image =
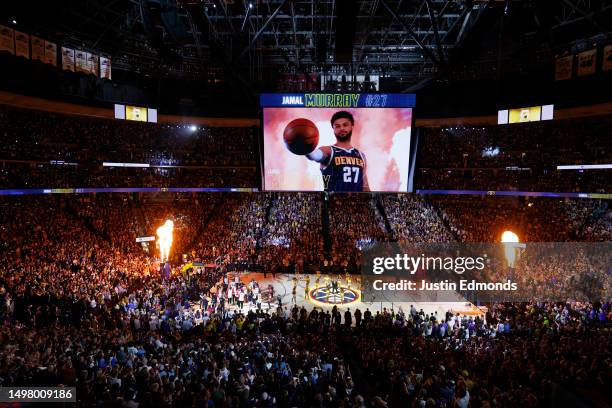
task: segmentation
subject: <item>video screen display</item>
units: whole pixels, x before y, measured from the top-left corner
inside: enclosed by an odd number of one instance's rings
[[[147,122],[147,110],[146,108],[127,105],[126,106],[126,119],[129,120]]]
[[[414,94],[266,94],[261,97],[263,117],[264,190],[273,191],[386,192],[408,192],[412,122],[412,108],[415,102]]]
[[[531,122],[543,120],[552,120],[554,116],[554,105],[543,105],[541,106],[537,106],[499,110],[498,113],[498,124],[509,124]]]
[[[520,123],[527,122],[540,121],[541,107],[539,106],[532,106],[534,107],[529,107],[509,110],[509,123]]]
[[[151,108],[140,107],[128,105],[118,104],[114,104],[114,113],[115,119],[129,120],[136,121],[146,122],[157,123],[157,109]]]

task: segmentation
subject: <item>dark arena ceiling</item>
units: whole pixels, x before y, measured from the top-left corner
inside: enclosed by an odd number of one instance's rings
[[[528,43],[547,46],[549,56],[556,52],[555,47],[580,38],[587,38],[603,33],[609,38],[612,6],[605,0],[512,1],[444,0],[170,0],[25,0],[2,5],[3,24],[15,23],[16,28],[46,37],[63,45],[83,48],[111,54],[114,72],[123,71],[155,77],[170,77],[221,82],[230,77],[258,90],[267,89],[283,74],[304,75],[344,74],[348,76],[371,75],[396,78],[403,91],[408,91],[443,73],[449,72],[457,61],[472,64],[480,59],[500,59]]]

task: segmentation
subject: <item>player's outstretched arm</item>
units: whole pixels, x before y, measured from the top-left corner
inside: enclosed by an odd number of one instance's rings
[[[320,163],[326,163],[329,159],[331,155],[331,148],[328,146],[323,146],[317,149],[316,149],[312,152],[305,155],[309,160],[314,161]]]

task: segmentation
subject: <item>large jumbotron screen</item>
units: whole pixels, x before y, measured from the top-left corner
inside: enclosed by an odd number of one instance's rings
[[[415,105],[415,94],[318,94],[262,94],[260,100],[263,112],[263,188],[268,191],[311,191],[354,192],[367,191],[404,192],[408,190],[412,120],[412,109]]]

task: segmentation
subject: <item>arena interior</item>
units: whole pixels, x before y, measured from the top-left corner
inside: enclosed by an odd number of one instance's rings
[[[604,0],[133,0],[25,1],[0,4],[0,406],[121,407],[125,408],[370,407],[409,408],[612,407],[612,4]],[[373,270],[372,252],[453,249],[454,254],[484,245],[506,251],[491,273],[468,275],[495,290],[377,291],[387,274]],[[394,279],[433,279],[427,266]],[[514,294],[495,286],[506,282],[518,285]]]

